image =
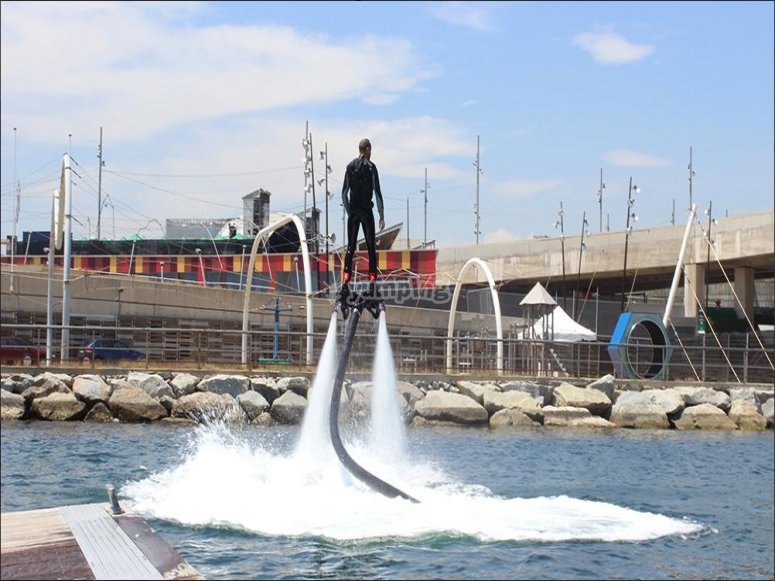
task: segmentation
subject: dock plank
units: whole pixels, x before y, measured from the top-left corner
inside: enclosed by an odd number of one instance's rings
[[[109,504],[88,504],[0,514],[0,580],[74,579],[142,579],[193,580],[202,579],[198,572],[192,567],[138,515],[126,511],[114,515]]]

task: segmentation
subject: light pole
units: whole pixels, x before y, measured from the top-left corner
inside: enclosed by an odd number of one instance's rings
[[[689,156],[688,172],[689,194],[689,209],[691,212],[692,206],[692,193],[693,177],[695,173],[693,169],[692,151],[692,147],[690,147]]]
[[[50,238],[50,242],[49,247],[43,249],[48,255],[48,268],[47,291],[47,304],[46,359],[46,367],[51,366],[53,359],[53,273],[55,257],[54,240]]]
[[[710,201],[706,213],[708,216],[707,250],[706,266],[705,273],[705,307],[706,313],[708,306],[708,295],[710,272],[709,274],[710,266],[710,252],[713,241],[711,237],[711,233],[712,225],[717,222],[712,217],[712,201]]]
[[[121,297],[124,290],[123,288],[119,287],[117,290],[117,306],[116,327],[117,329],[120,325],[119,320],[120,322],[121,310]]]
[[[565,258],[564,233],[564,212],[562,202],[560,202],[560,209],[558,212],[559,219],[555,222],[554,226],[555,228],[559,227],[560,229],[562,261],[562,284],[563,308],[567,313],[566,296],[566,281]]]
[[[320,159],[324,161],[325,165],[325,176],[319,182],[320,184],[325,183],[325,249],[326,277],[325,279],[326,293],[328,293],[329,283],[329,278],[330,266],[329,261],[330,257],[329,244],[330,237],[329,232],[329,200],[331,197],[331,193],[328,186],[328,177],[332,170],[331,166],[328,163],[328,156],[327,143],[326,141],[324,150],[320,152]]]
[[[244,290],[245,276],[245,266],[244,259],[245,257],[246,245],[242,245],[242,250],[241,269],[240,286],[240,290]]]
[[[479,235],[481,234],[480,227],[480,215],[479,192],[480,175],[484,172],[483,171],[480,166],[480,139],[477,135],[477,149],[476,158],[474,162],[474,165],[476,169],[476,197],[474,206],[475,214],[475,226],[474,230],[477,246],[479,243]]]
[[[425,168],[425,173],[424,188],[422,191],[424,195],[424,240],[423,249],[427,248],[427,217],[428,195],[427,197],[429,187],[427,175],[427,168]],[[478,219],[477,221],[477,230],[478,228]]]
[[[602,234],[602,227],[603,205],[602,201],[603,199],[603,189],[605,188],[605,184],[603,181],[603,171],[601,167],[600,172],[600,177],[599,188],[597,192],[598,199],[599,205],[599,230]]]
[[[198,256],[200,271],[202,279],[202,286],[206,288],[206,274],[204,268],[202,256],[202,250],[198,246],[195,250]]]
[[[588,226],[588,222],[586,218],[586,211],[583,215],[582,227],[580,243],[578,267],[576,286],[574,298],[574,305],[573,314],[574,318],[578,323],[577,314],[577,306],[579,290],[581,271],[583,251],[585,250],[584,236]]]
[[[638,219],[632,208],[634,204],[634,200],[632,196],[633,192],[638,194],[639,190],[637,185],[633,186],[632,181],[632,177],[630,177],[629,181],[626,224],[625,235],[624,266],[623,268],[622,283],[621,312],[624,312],[625,308],[626,286],[626,272],[628,252],[628,245],[629,235],[631,230],[630,221],[631,217],[635,222]]]

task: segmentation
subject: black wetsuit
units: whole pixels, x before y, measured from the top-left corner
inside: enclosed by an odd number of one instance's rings
[[[344,263],[345,282],[350,280],[352,273],[352,261],[356,246],[359,227],[362,227],[368,251],[369,269],[369,280],[376,280],[377,266],[375,232],[375,226],[372,196],[376,197],[377,207],[380,219],[384,221],[384,210],[378,172],[375,164],[362,156],[352,160],[347,166],[344,178],[342,192],[342,200],[344,208],[348,215],[347,227],[348,237],[348,244]],[[359,164],[368,164],[364,167],[371,179],[364,183],[352,178],[357,169]]]

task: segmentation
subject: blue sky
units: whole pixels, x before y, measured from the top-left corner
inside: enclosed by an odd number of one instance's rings
[[[689,204],[689,151],[693,162],[692,198],[701,217],[711,203],[714,218],[773,209],[774,196],[774,2],[689,2],[84,2],[2,2],[0,88],[3,237],[12,234],[18,198],[17,232],[49,229],[52,190],[57,187],[64,152],[74,158],[73,233],[76,239],[96,235],[98,200],[98,142],[103,129],[102,238],[162,235],[154,220],[241,216],[242,196],[262,187],[272,192],[272,211],[300,211],[305,207],[302,140],[308,123],[313,142],[316,178],[325,175],[317,151],[329,148],[329,229],[341,237],[340,185],[346,163],[357,155],[357,140],[369,136],[381,177],[387,225],[408,221],[411,239],[429,239],[442,246],[475,244],[476,150],[480,139],[480,243],[560,234],[554,226],[562,203],[565,235],[579,235],[585,212],[591,235],[600,231],[600,171],[603,175],[602,229],[624,229],[629,179],[641,189],[635,196],[636,229],[685,223]],[[427,214],[422,193],[426,168],[429,182]],[[316,204],[324,209],[323,187],[316,186]]]

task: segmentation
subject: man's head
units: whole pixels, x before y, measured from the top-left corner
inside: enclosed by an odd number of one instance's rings
[[[371,144],[368,138],[360,139],[359,146],[359,153],[364,156],[368,159],[370,159],[371,149]]]

